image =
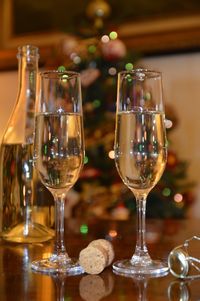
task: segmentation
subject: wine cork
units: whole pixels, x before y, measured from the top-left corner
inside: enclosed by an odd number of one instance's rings
[[[86,273],[91,274],[98,274],[102,272],[106,266],[108,261],[108,257],[106,252],[105,249],[100,246],[94,246],[96,247],[90,246],[88,246],[80,252],[79,257],[79,262],[82,267]]]
[[[80,264],[83,268],[86,273],[91,274],[97,274],[101,273],[104,269],[105,267],[109,266],[112,262],[114,258],[114,250],[112,244],[108,241],[104,239],[98,239],[93,241],[87,246],[87,247],[80,252],[79,257],[79,262]]]
[[[91,246],[100,246],[104,248],[107,254],[108,259],[106,267],[107,266],[109,266],[112,262],[114,258],[114,250],[112,244],[108,241],[104,239],[98,239],[93,241],[88,245]]]

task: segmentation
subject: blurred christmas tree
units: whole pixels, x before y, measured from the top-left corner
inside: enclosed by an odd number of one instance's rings
[[[128,188],[124,186],[115,168],[113,147],[114,139],[115,117],[116,87],[117,73],[121,70],[125,69],[130,70],[137,66],[138,55],[127,50],[125,44],[118,38],[117,32],[112,31],[108,34],[104,34],[103,19],[109,12],[109,7],[105,1],[100,0],[91,2],[87,12],[94,20],[94,24],[93,31],[85,26],[82,31],[83,37],[79,37],[71,36],[62,42],[59,52],[59,59],[60,69],[64,68],[74,70],[81,72],[83,97],[84,123],[86,148],[85,165],[81,176],[75,188],[80,194],[81,200],[77,207],[76,214],[95,215],[105,217],[111,217],[121,219],[125,219],[135,212],[135,204],[133,195]],[[169,143],[169,149],[168,162],[164,173],[160,181],[150,194],[147,203],[147,216],[152,217],[184,217],[188,208],[193,201],[192,184],[187,181],[187,162],[180,161],[177,154],[171,150],[171,146]],[[172,109],[167,109],[166,116],[175,125],[177,121]],[[85,38],[85,35],[90,35],[95,32],[95,37]],[[170,135],[171,128],[167,133]],[[99,10],[102,14],[97,14]]]

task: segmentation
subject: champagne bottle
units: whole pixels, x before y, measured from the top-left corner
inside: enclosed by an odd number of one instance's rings
[[[37,47],[30,45],[25,45],[18,48],[18,61],[19,85],[18,94],[13,112],[9,121],[5,132],[2,141],[0,156],[0,181],[1,227],[1,231],[3,239],[14,242],[25,243],[42,242],[51,239],[53,235],[53,231],[49,227],[51,222],[46,221],[47,225],[42,221],[44,213],[39,208],[43,202],[38,192],[42,192],[47,198],[46,202],[48,205],[47,215],[50,215],[52,205],[50,194],[39,181],[33,165],[33,149],[34,125],[35,121],[34,116],[36,92],[36,83],[37,79],[39,55]]]

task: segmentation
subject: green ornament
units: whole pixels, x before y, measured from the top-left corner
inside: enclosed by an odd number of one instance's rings
[[[133,68],[133,64],[132,63],[128,63],[125,65],[125,68],[127,71],[131,71]]]
[[[62,66],[62,65],[58,67],[58,71],[61,72],[65,71],[65,69],[66,71],[65,66]]]
[[[101,101],[97,99],[96,98],[93,102],[94,109],[95,108],[97,108],[101,106]]]
[[[88,52],[92,54],[94,54],[96,51],[96,46],[94,45],[90,45],[88,48]]]

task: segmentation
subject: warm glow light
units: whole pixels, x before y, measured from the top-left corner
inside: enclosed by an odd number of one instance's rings
[[[109,236],[113,238],[117,236],[118,234],[116,230],[109,230]]]
[[[116,75],[117,71],[116,68],[112,67],[110,69],[109,67],[108,73],[113,76]]]
[[[52,254],[53,253],[47,252],[46,252],[42,254],[42,258],[46,258],[45,259],[50,257]]]
[[[115,155],[114,157],[114,150],[111,150],[108,155],[110,159],[114,159]]]
[[[102,43],[108,43],[109,41],[110,40],[108,35],[103,35],[101,39]]]
[[[168,129],[172,127],[173,126],[173,122],[171,120],[165,119],[165,127]]]
[[[63,74],[61,79],[63,83],[64,82],[67,82],[69,76],[67,74]]]
[[[73,59],[73,61],[75,64],[79,64],[81,62],[81,58],[79,56],[75,56]]]
[[[74,52],[72,52],[70,55],[70,59],[72,60],[78,55]]]
[[[178,203],[182,202],[183,198],[183,195],[179,193],[178,193],[174,195],[174,201]]]

